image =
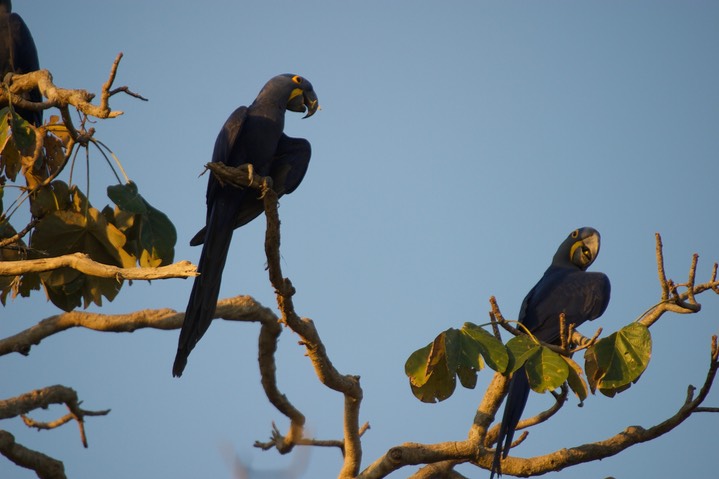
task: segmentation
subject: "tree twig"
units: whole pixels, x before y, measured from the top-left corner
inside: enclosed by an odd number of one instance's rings
[[[36,409],[45,409],[52,404],[65,404],[70,412],[70,419],[64,421],[60,418],[53,427],[67,423],[71,419],[77,421],[80,430],[81,440],[84,447],[88,448],[84,425],[84,416],[99,416],[108,414],[111,410],[97,411],[86,411],[80,408],[77,394],[73,389],[59,385],[55,385],[23,394],[19,396],[4,400],[0,400],[0,420],[18,416],[24,416]],[[30,427],[36,427],[40,429],[49,429],[49,425],[29,420],[24,421]]]

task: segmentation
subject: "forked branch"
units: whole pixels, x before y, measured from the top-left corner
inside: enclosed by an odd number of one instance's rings
[[[259,190],[263,199],[267,225],[265,241],[265,249],[268,262],[268,270],[270,281],[275,289],[279,309],[281,313],[281,321],[299,336],[321,382],[326,386],[343,394],[345,398],[344,429],[344,439],[342,443],[344,454],[344,462],[340,477],[355,477],[359,471],[361,456],[361,447],[360,436],[363,431],[359,424],[359,414],[362,392],[357,376],[343,375],[334,368],[312,320],[308,318],[302,318],[296,313],[292,298],[296,291],[289,279],[283,276],[280,261],[280,222],[278,212],[278,196],[272,188],[272,179],[256,175],[251,165],[241,165],[235,168],[217,163],[211,163],[206,165],[221,183],[243,188],[249,187]],[[273,445],[281,452],[288,452],[295,445],[303,441],[304,416],[283,396],[279,396],[275,388],[276,380],[274,376],[274,344],[280,332],[268,330],[266,339],[261,339],[260,366],[263,377],[263,385],[269,400],[292,421],[287,435],[281,436],[274,427],[271,443],[255,443],[259,447],[267,448],[269,444]]]

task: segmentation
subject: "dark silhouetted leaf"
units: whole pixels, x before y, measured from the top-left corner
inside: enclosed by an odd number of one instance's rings
[[[134,258],[126,253],[123,248],[125,241],[124,235],[107,221],[96,209],[88,206],[87,215],[74,211],[53,211],[37,223],[30,246],[36,250],[45,251],[50,257],[79,252],[87,254],[94,260],[101,263],[123,267],[133,267],[135,262]],[[91,301],[101,306],[102,295],[111,300],[115,297],[121,286],[122,282],[111,278],[100,278],[84,275],[72,270],[65,268],[42,275],[42,279],[51,300],[59,307],[67,311],[79,305],[81,297],[86,308]],[[74,194],[76,206],[81,207],[85,200]]]
[[[128,238],[127,246],[139,260],[141,267],[155,267],[171,263],[174,258],[174,248],[177,238],[175,227],[166,215],[150,205],[138,192],[138,188],[132,181],[124,185],[115,185],[108,187],[108,195],[122,212],[134,214],[135,218],[127,229],[123,230]],[[128,224],[127,218],[123,223]],[[117,212],[114,217],[119,218]]]
[[[63,181],[57,180],[48,185],[44,186],[38,189],[31,197],[31,203],[30,207],[32,215],[36,218],[41,218],[54,211],[67,209],[71,203],[70,187]]]

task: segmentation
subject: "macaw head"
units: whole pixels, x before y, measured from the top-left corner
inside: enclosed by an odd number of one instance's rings
[[[565,266],[575,267],[583,271],[585,270],[593,263],[597,256],[600,248],[600,235],[598,231],[590,227],[583,227],[572,231],[559,247],[553,259],[552,264],[556,266]]]
[[[293,85],[287,105],[287,109],[294,112],[307,113],[303,118],[311,117],[319,108],[319,105],[317,96],[313,89],[312,84],[306,79],[298,75],[285,74],[291,79]]]
[[[293,74],[283,74],[271,78],[265,85],[255,101],[257,103],[270,103],[279,106],[283,106],[290,111],[303,113],[306,112],[305,118],[313,115],[319,108],[318,99],[311,83],[302,76]]]

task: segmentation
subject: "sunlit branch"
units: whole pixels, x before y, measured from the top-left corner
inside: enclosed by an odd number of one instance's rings
[[[74,311],[49,317],[35,325],[17,334],[0,340],[0,356],[12,353],[29,354],[31,347],[38,344],[49,336],[74,327],[81,327],[98,331],[109,332],[131,332],[145,328],[165,330],[179,329],[182,325],[184,318],[184,314],[168,308],[151,310],[141,310],[126,314],[108,315],[104,314]],[[270,309],[266,308],[249,296],[239,296],[225,299],[218,302],[214,318],[235,321],[269,321],[276,316]]]
[[[227,184],[241,188],[251,187],[260,191],[263,199],[267,226],[265,240],[265,248],[270,281],[275,290],[282,323],[299,335],[320,381],[326,386],[343,394],[345,398],[344,419],[344,461],[340,477],[354,477],[359,470],[361,459],[361,451],[359,413],[362,396],[362,390],[359,384],[359,377],[339,373],[332,364],[312,320],[308,318],[300,318],[295,311],[292,297],[295,293],[295,289],[289,279],[282,275],[280,256],[280,222],[278,212],[278,198],[272,187],[271,179],[256,175],[251,165],[247,164],[234,168],[218,163],[208,163],[206,168],[211,170],[221,184]],[[260,365],[263,376],[263,385],[269,398],[281,412],[291,418],[290,432],[284,438],[274,431],[272,442],[281,452],[288,452],[302,437],[304,418],[287,400],[284,396],[279,396],[274,388],[274,360],[264,359],[265,366]],[[260,354],[266,358],[274,354],[273,340],[268,332],[268,339],[261,341],[266,344],[266,350]]]
[[[81,253],[75,253],[56,257],[39,259],[0,262],[0,276],[15,276],[30,273],[39,273],[54,270],[65,267],[71,268],[88,275],[106,278],[115,278],[119,280],[151,280],[175,278],[185,278],[197,276],[196,266],[185,260],[170,265],[154,268],[122,268],[112,265],[107,265],[93,261],[88,255]]]
[[[77,422],[80,430],[81,440],[84,447],[88,448],[84,425],[84,416],[98,416],[107,415],[111,410],[95,411],[87,411],[80,408],[77,394],[73,389],[60,385],[57,385],[35,390],[10,399],[0,401],[0,419],[6,419],[11,417],[22,416],[27,426],[42,429],[50,429],[61,425],[73,420]],[[38,409],[45,409],[52,404],[65,404],[70,412],[68,419],[60,419],[51,423],[40,423],[25,417],[29,412]]]

